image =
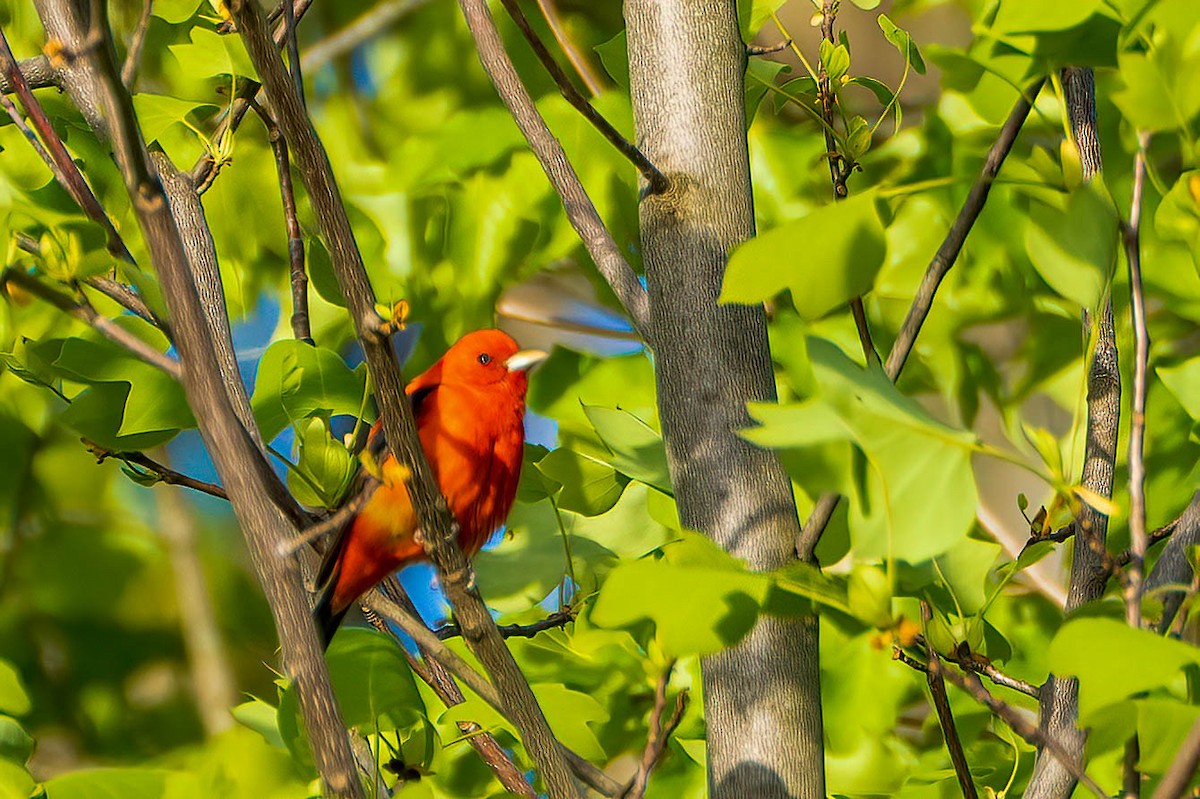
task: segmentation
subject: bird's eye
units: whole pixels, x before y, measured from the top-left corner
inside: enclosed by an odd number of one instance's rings
[[[481,353],[477,359],[480,364],[486,366],[492,361],[492,357],[487,353]]]

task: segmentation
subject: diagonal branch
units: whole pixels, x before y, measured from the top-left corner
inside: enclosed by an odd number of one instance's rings
[[[0,275],[0,292],[9,284],[13,284],[44,301],[59,310],[72,316],[90,326],[105,337],[146,363],[162,371],[176,380],[181,378],[182,372],[179,363],[132,333],[99,313],[82,294],[78,299],[47,285],[33,275],[16,268],[7,268]]]
[[[457,528],[439,491],[418,438],[415,424],[395,355],[375,309],[375,299],[328,157],[292,86],[276,46],[268,36],[261,10],[252,0],[238,0],[230,5],[232,14],[294,156],[328,248],[334,273],[346,298],[376,392],[386,440],[395,458],[412,474],[408,486],[424,537],[425,551],[436,566],[445,592],[463,629],[466,641],[496,682],[504,713],[513,723],[552,796],[577,797],[579,790],[537,700],[500,636],[491,615],[475,587],[470,565],[457,542]]]
[[[688,703],[688,693],[685,689],[676,695],[674,710],[664,724],[667,701],[666,691],[675,665],[673,660],[663,672],[656,684],[654,704],[651,711],[648,737],[635,777],[623,799],[643,799],[651,772],[664,753],[669,737],[679,725]]]
[[[271,115],[256,102],[251,104],[267,129],[269,142],[274,155],[280,186],[288,243],[290,285],[292,300],[292,315],[290,320],[294,337],[299,340],[313,343],[309,314],[308,281],[305,269],[305,257],[303,237],[298,218],[294,189],[286,140]]]
[[[562,201],[568,218],[597,267],[645,340],[653,341],[649,325],[649,303],[646,291],[604,224],[568,159],[560,143],[549,129],[519,77],[506,51],[485,0],[460,0],[460,6],[475,41],[479,57],[500,96]]]
[[[498,626],[498,630],[503,638],[519,637],[524,638],[532,638],[541,632],[564,627],[574,621],[577,614],[571,607],[551,614],[544,619],[530,624],[524,625],[517,624]],[[435,633],[439,639],[444,640],[461,636],[462,632],[459,625],[451,623],[438,628]]]
[[[462,720],[456,723],[460,731],[505,788],[511,793],[532,799],[535,795],[531,785],[509,755],[491,734],[474,722],[467,720]],[[418,647],[421,654],[420,660],[410,656],[410,663],[415,671],[434,691],[447,708],[463,703],[465,698],[461,690],[445,666],[422,647]],[[378,587],[378,592],[398,605],[411,617],[419,622],[421,618],[394,574]],[[395,631],[379,616],[372,611],[368,617],[378,629],[395,637]],[[364,610],[371,610],[364,603]],[[402,647],[403,651],[408,654],[407,648]]]
[[[898,379],[931,308],[938,287],[955,263],[967,237],[984,207],[992,185],[1010,151],[1046,79],[1041,77],[1027,87],[1014,107],[988,153],[980,174],[973,185],[958,215],[925,272],[921,284],[884,365],[886,373],[894,381]],[[802,560],[811,560],[816,547],[841,497],[833,492],[820,496],[798,538],[797,555]]]
[[[1162,778],[1151,799],[1183,799],[1200,762],[1200,719],[1192,727],[1168,769]]]
[[[465,685],[485,702],[507,717],[500,693],[491,683],[441,640],[421,621],[379,590],[367,594],[366,605],[400,627],[429,656],[440,663]],[[617,782],[577,754],[566,748],[556,741],[555,743],[575,774],[591,788],[606,796],[617,797],[625,790],[625,786]]]
[[[558,45],[592,96],[598,95],[603,89],[603,84],[600,78],[584,56],[578,50],[567,34],[553,0],[536,0],[538,6]]]
[[[48,58],[45,54],[24,59],[19,61],[19,70],[30,90],[50,87],[61,87],[60,72],[52,67]],[[9,94],[15,92],[15,86],[5,70],[0,70],[0,93]]]
[[[377,4],[334,33],[305,49],[301,57],[301,64],[307,70],[315,70],[353,50],[365,42],[383,33],[387,28],[412,12],[428,4],[432,0],[386,0]]]
[[[126,88],[132,91],[139,66],[149,26],[154,0],[143,0],[143,8],[138,20],[121,69],[121,79]]]
[[[278,542],[294,534],[296,525],[270,497],[269,481],[275,476],[235,412],[220,372],[210,331],[179,230],[161,182],[150,162],[128,91],[120,81],[104,3],[83,4],[82,0],[38,0],[38,13],[79,65],[70,78],[84,103],[94,100],[96,115],[110,138],[130,199],[159,277],[174,326],[188,401],[243,530],[262,587],[269,601],[279,633],[285,671],[294,683],[317,768],[332,795],[349,799],[363,799],[348,738],[335,702],[317,635],[310,618],[308,598],[294,564],[274,555]]]
[[[221,486],[196,479],[172,469],[158,462],[141,452],[128,452],[111,450],[87,439],[82,439],[85,448],[95,456],[99,464],[108,459],[115,459],[137,468],[153,477],[157,482],[184,487],[221,499],[229,500],[228,494]]]
[[[646,156],[603,117],[577,89],[538,36],[519,6],[517,0],[502,0],[505,9],[516,24],[534,52],[554,81],[563,97],[590,123],[628,160],[637,168],[646,182],[650,194],[657,194],[666,191],[669,181]]]
[[[131,263],[134,259],[65,147],[29,86],[2,30],[0,30],[0,68],[24,107],[34,128],[39,132],[45,149],[36,148],[36,139],[30,138],[38,152],[52,172],[55,178],[89,217],[103,228],[107,237],[109,251],[114,255]],[[15,122],[28,134],[18,117],[9,110]],[[7,106],[10,102],[4,97]]]
[[[944,669],[940,658],[936,650],[928,644],[927,627],[932,614],[929,602],[922,600],[920,604],[924,632],[922,636],[926,642],[928,661],[925,671],[927,684],[943,735],[944,742],[952,763],[964,799],[977,799],[977,793],[951,708],[943,674]]]

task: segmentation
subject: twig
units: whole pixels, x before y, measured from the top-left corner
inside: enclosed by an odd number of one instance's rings
[[[87,439],[82,439],[85,448],[94,455],[99,463],[111,458],[139,468],[153,476],[157,482],[184,487],[225,500],[229,500],[229,495],[221,486],[196,479],[176,471],[140,452],[113,451]]]
[[[56,308],[84,322],[111,341],[129,352],[146,363],[162,371],[177,380],[181,379],[182,371],[178,362],[107,318],[99,314],[83,294],[75,298],[48,286],[31,274],[16,268],[9,268],[0,273],[0,291],[10,284],[14,284]]]
[[[398,626],[416,642],[430,657],[443,665],[459,680],[483,700],[503,715],[507,715],[498,690],[463,659],[443,642],[417,618],[406,611],[390,598],[376,590],[367,595],[366,604]],[[606,796],[613,797],[619,796],[625,789],[625,785],[619,783],[585,760],[556,742],[574,772],[585,784]]]
[[[664,753],[668,739],[680,722],[688,704],[688,693],[685,689],[677,694],[672,714],[664,725],[663,719],[667,704],[666,694],[674,664],[673,660],[667,667],[656,683],[655,700],[650,716],[649,733],[636,775],[628,790],[624,795],[625,799],[643,799],[651,772]]]
[[[531,638],[544,631],[564,627],[575,620],[577,612],[570,607],[556,612],[541,620],[527,625],[514,624],[497,626],[499,633],[505,639],[514,637]],[[446,640],[456,637],[460,637],[462,633],[458,625],[453,623],[442,626],[434,631],[440,640]]]
[[[944,677],[985,706],[998,718],[1029,744],[1040,747],[1061,763],[1074,778],[1102,799],[1107,799],[1108,795],[1092,778],[1088,776],[1079,762],[1070,756],[1054,741],[1044,736],[1041,730],[1031,721],[1011,706],[993,696],[974,673],[968,672],[960,674],[952,670],[943,670]]]
[[[996,685],[1010,689],[1034,698],[1038,698],[1040,689],[1032,684],[1006,674],[985,658],[980,655],[968,652],[964,654],[960,652],[946,658],[965,671],[969,671],[985,676]],[[898,661],[916,670],[927,673],[930,669],[925,663],[911,656],[898,645],[893,645],[893,659]],[[921,642],[924,647],[923,636]]]
[[[328,517],[305,528],[294,538],[280,543],[279,555],[290,558],[303,548],[324,537],[337,531],[359,512],[378,488],[379,482],[373,478],[368,477],[362,489],[353,497]]]
[[[169,341],[173,339],[173,334],[168,323],[153,311],[133,288],[110,277],[94,276],[86,279],[85,284],[93,288],[143,320],[159,328]]]
[[[784,51],[791,47],[794,43],[792,39],[788,38],[774,45],[764,46],[751,44],[746,46],[747,55],[752,57],[768,55]]]
[[[639,170],[647,184],[649,194],[657,194],[667,190],[668,180],[634,143],[630,142],[605,119],[577,89],[538,36],[519,6],[517,0],[502,0],[503,5],[544,67],[551,76],[563,97],[590,123],[628,160]]]
[[[344,799],[363,799],[346,731],[332,695],[328,672],[311,619],[308,598],[294,565],[274,556],[276,543],[295,534],[294,522],[271,497],[270,481],[277,479],[235,411],[222,378],[209,327],[176,220],[157,174],[152,168],[129,93],[120,80],[104,2],[92,2],[88,18],[78,13],[85,10],[65,0],[37,0],[39,16],[76,56],[72,79],[79,93],[97,98],[98,131],[108,136],[170,311],[184,372],[183,380],[188,400],[242,528],[261,586],[266,594],[278,629],[285,671],[294,684],[315,763],[329,794]]]
[[[1122,231],[1130,275],[1131,313],[1135,344],[1131,430],[1129,445],[1130,527],[1131,544],[1125,592],[1127,623],[1140,628],[1145,554],[1148,544],[1146,528],[1144,448],[1145,440],[1145,415],[1149,342],[1141,269],[1139,231],[1146,169],[1145,154],[1149,136],[1142,132],[1138,138],[1139,147],[1135,157],[1133,190],[1129,218]]]
[[[252,106],[267,128],[269,142],[274,155],[279,179],[288,243],[290,284],[293,310],[290,320],[295,339],[312,343],[308,296],[308,281],[305,269],[305,258],[303,237],[298,217],[293,184],[286,141],[271,115],[255,101],[251,101]]]
[[[0,30],[0,67],[29,117],[30,121],[41,137],[44,148],[34,146],[39,155],[51,170],[56,180],[65,189],[88,216],[105,230],[108,249],[114,255],[133,264],[133,257],[79,170],[29,86],[1,28]],[[36,141],[21,122],[14,108],[8,112],[32,143]],[[4,103],[7,109],[12,105],[5,96]]]
[[[927,626],[932,616],[932,611],[928,602],[923,599],[920,604],[925,645],[928,657],[926,679],[930,694],[943,734],[943,738],[964,799],[977,799],[977,793],[957,729],[946,689],[941,661],[936,651],[928,642]]]
[[[517,74],[503,44],[485,0],[460,0],[460,5],[475,41],[478,54],[498,93],[524,135],[563,203],[568,219],[579,235],[588,253],[645,340],[652,341],[649,328],[649,303],[646,291],[604,224],[571,165],[560,143],[547,126]]]
[[[885,371],[893,382],[898,378],[915,343],[916,338],[927,317],[939,285],[954,264],[972,228],[984,207],[992,185],[1032,107],[1033,103],[1045,82],[1045,78],[1039,78],[1027,87],[1017,102],[989,151],[980,174],[973,185],[956,219],[926,270],[921,284],[886,360]],[[817,544],[839,501],[837,494],[829,493],[819,498],[797,541],[797,555],[802,560],[811,560]]]
[[[535,0],[557,43],[591,95],[596,97],[603,89],[603,82],[587,60],[576,48],[565,30],[556,8],[554,0]]]
[[[373,38],[380,35],[391,26],[412,12],[428,4],[431,0],[387,0],[374,6],[337,31],[305,49],[300,62],[307,71],[315,70],[351,51]]]
[[[288,65],[297,96],[302,106],[306,106],[306,99],[304,90],[302,68],[297,39],[296,30],[297,19],[294,6],[290,1],[282,3],[283,11],[286,48],[288,55]]]
[[[492,734],[473,721],[461,720],[456,723],[459,730],[497,777],[503,787],[511,793],[531,799],[535,796],[533,788],[507,752],[500,745]],[[400,646],[415,671],[434,691],[447,708],[460,704],[465,701],[464,695],[448,670],[422,647],[418,647],[423,659],[412,657],[405,646]],[[393,575],[379,585],[378,591],[402,607],[410,616],[419,621],[420,617],[407,594]],[[380,622],[376,627],[395,638],[395,633],[380,616],[364,604],[364,610]]]
[[[899,645],[894,644],[892,653],[893,659],[917,671],[928,674],[929,670],[928,666],[923,662],[906,653]]]
[[[375,308],[375,298],[326,152],[294,92],[277,48],[268,36],[261,10],[253,0],[234,0],[230,9],[286,138],[307,191],[331,257],[331,265],[347,302],[375,389],[388,447],[411,476],[407,486],[422,530],[426,553],[437,567],[442,586],[464,632],[465,640],[496,682],[505,715],[513,724],[551,794],[569,799],[579,795],[579,789],[530,685],[501,639],[491,615],[475,587],[470,565],[457,542],[457,527],[438,488],[422,448],[395,355]]]
[[[261,87],[256,81],[245,80],[232,99],[229,111],[212,135],[214,141],[227,134],[232,135],[239,127],[250,107],[250,101],[256,98]],[[215,179],[220,168],[210,155],[206,153],[200,157],[190,173],[192,181],[196,188],[197,194],[203,194],[211,185]],[[313,0],[294,0],[293,9],[295,24],[299,23],[311,6]],[[276,48],[282,47],[286,42],[287,26],[281,21],[275,28],[272,39]],[[222,25],[218,30],[226,33],[234,30],[233,25]],[[277,10],[282,14],[282,3]]]
[[[154,0],[144,0],[143,8],[131,39],[121,71],[121,79],[126,88],[132,91],[150,21],[153,4]]]
[[[40,55],[20,60],[19,65],[20,72],[30,89],[35,89],[51,87],[60,87],[60,72],[52,67],[48,57],[44,55]],[[15,92],[15,86],[4,70],[0,70],[0,93],[8,94]]]
[[[1200,719],[1192,727],[1169,767],[1159,783],[1151,799],[1181,799],[1185,794],[1200,761]]]

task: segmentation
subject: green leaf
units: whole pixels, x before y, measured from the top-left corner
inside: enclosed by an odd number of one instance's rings
[[[85,769],[71,772],[44,782],[47,799],[165,799],[166,783],[173,772],[162,770],[127,768]]]
[[[177,24],[188,20],[193,16],[201,0],[155,0],[152,6],[152,14],[171,24]]]
[[[839,81],[849,70],[851,62],[849,50],[842,44],[836,45],[822,38],[819,49],[821,61],[831,82]]]
[[[7,760],[22,764],[26,762],[34,751],[35,745],[34,740],[14,718],[0,713],[0,760]]]
[[[655,624],[658,639],[665,653],[674,656],[711,653],[733,644],[749,631],[771,586],[770,576],[749,572],[745,566],[696,533],[685,533],[684,540],[663,547],[664,556],[660,559],[648,558],[622,564],[611,573],[602,588],[591,615],[593,622],[604,627],[626,627],[647,619]]]
[[[289,471],[288,482],[298,501],[306,505],[318,505],[328,508],[334,507],[349,487],[357,471],[357,460],[343,443],[331,437],[326,421],[321,417],[313,417],[297,425],[297,439],[299,447],[299,468],[315,486],[316,494],[308,483]]]
[[[1177,701],[1158,699],[1141,699],[1134,702],[1137,708],[1137,729],[1139,753],[1138,768],[1142,773],[1154,775],[1164,774],[1172,764],[1192,728],[1200,717],[1200,708]]]
[[[286,748],[279,729],[278,709],[257,697],[231,708],[230,713],[237,722],[259,734],[273,747],[282,750]]]
[[[864,194],[819,208],[798,220],[784,224],[742,244],[733,251],[725,275],[720,302],[754,304],[769,299],[786,287],[791,288],[792,300],[801,316],[812,321],[846,305],[853,298],[869,291],[884,260],[885,252],[884,230],[871,195]]]
[[[852,441],[865,454],[869,467],[864,478],[841,487],[852,498],[850,524],[855,556],[870,561],[894,556],[916,564],[943,553],[962,540],[974,522],[977,495],[969,457],[974,449],[974,437],[933,420],[917,403],[901,394],[877,366],[865,371],[826,340],[809,339],[809,356],[820,388],[818,397],[800,405],[750,404],[750,413],[761,424],[742,433],[747,439],[768,448],[797,448],[832,441]]]
[[[888,627],[892,622],[891,603],[891,592],[887,574],[877,566],[859,563],[851,572],[847,586],[847,601],[852,614],[867,623],[880,629]]]
[[[809,563],[795,562],[773,573],[774,587],[798,595],[848,614],[852,614],[848,593],[847,580],[824,573],[818,568]]]
[[[536,697],[556,738],[564,745],[591,761],[602,762],[607,759],[606,755],[590,725],[606,723],[609,719],[609,714],[605,707],[589,694],[570,689],[561,683],[535,683],[530,686]]]
[[[1200,664],[1200,650],[1176,640],[1161,637],[1147,630],[1135,629],[1116,619],[1092,617],[1070,620],[1053,639],[1049,652],[1049,666],[1052,673],[1079,677],[1080,719],[1086,724],[1090,715],[1106,706],[1140,692],[1184,683],[1183,668],[1190,664]]]
[[[1062,209],[1037,201],[1032,204],[1030,224],[1026,227],[1025,244],[1026,252],[1039,274],[1056,293],[1087,309],[1095,309],[1110,284],[1115,267],[1117,246],[1117,215],[1113,203],[1104,191],[1100,181],[1092,181],[1081,186],[1069,195]]]
[[[0,660],[0,712],[17,716],[22,716],[29,712],[32,706],[28,695],[23,685],[19,674],[8,661]]]
[[[1036,33],[1067,30],[1081,24],[1101,6],[1101,0],[1070,0],[1070,2],[1043,2],[1043,0],[1004,0],[1001,4],[992,26],[995,31],[1002,34],[1017,33]]]
[[[1200,94],[1195,81],[1184,76],[1184,70],[1200,70],[1200,54],[1191,52],[1186,55],[1178,54],[1171,48],[1155,48],[1147,53],[1122,51],[1118,56],[1118,73],[1124,86],[1113,94],[1113,101],[1131,125],[1146,132],[1180,129],[1188,131],[1190,120],[1200,111]]]
[[[608,463],[619,472],[633,479],[654,487],[666,494],[673,494],[664,444],[660,434],[636,416],[619,408],[608,408],[584,405],[584,412],[598,435],[611,454]]]
[[[885,37],[905,59],[910,67],[919,74],[925,74],[926,66],[918,48],[909,33],[895,25],[887,15],[880,14],[878,18],[878,24]]]
[[[232,74],[257,80],[258,76],[239,36],[223,36],[206,27],[196,26],[190,30],[190,43],[169,45],[169,49],[176,58],[183,73],[193,78],[208,78]]]
[[[133,94],[134,107],[145,139],[148,143],[156,140],[166,131],[176,124],[182,124],[187,116],[203,108],[207,114],[218,109],[215,105],[180,99],[172,96],[146,93]]]
[[[556,499],[559,507],[586,515],[597,515],[610,510],[620,497],[627,482],[614,468],[600,461],[570,449],[561,447],[552,451],[536,464],[536,468],[547,478],[562,487]]]
[[[17,764],[0,758],[0,799],[27,799],[34,795],[35,783],[27,771]]]
[[[623,28],[620,32],[607,41],[594,48],[602,64],[609,75],[617,85],[625,89],[629,88],[629,76],[626,32]]]
[[[264,354],[259,364],[251,404],[265,440],[271,440],[286,427],[316,414],[327,415],[347,414],[358,415],[362,409],[365,392],[366,372],[364,365],[352,371],[336,352],[288,338],[273,343]]]
[[[1157,366],[1155,371],[1166,387],[1193,420],[1200,422],[1200,357],[1196,357],[1174,366]]]
[[[737,12],[740,31],[743,41],[749,43],[777,10],[785,4],[786,0],[737,0]]]
[[[393,640],[379,631],[364,628],[344,627],[336,635],[327,652],[327,660],[336,696],[346,724],[365,733],[376,730],[405,730],[425,719],[424,705],[418,692],[408,663]]]
[[[858,76],[850,78],[847,82],[847,85],[856,85],[868,89],[876,98],[881,105],[886,107],[893,101],[895,96],[893,91],[886,84],[874,78],[863,76]]]

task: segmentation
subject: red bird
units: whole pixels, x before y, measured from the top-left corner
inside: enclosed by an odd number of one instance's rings
[[[515,498],[523,452],[527,371],[546,357],[546,352],[519,349],[515,341],[503,331],[491,329],[469,333],[456,342],[436,364],[410,382],[405,391],[410,397],[421,444],[440,488],[458,522],[460,547],[471,558],[504,522]],[[407,490],[404,469],[390,454],[381,466],[382,483],[328,551],[317,578],[321,590],[313,613],[327,646],[344,615],[357,598],[401,566],[423,559],[426,554],[416,536],[418,521]],[[372,430],[368,447],[379,453],[384,449],[378,422]]]

